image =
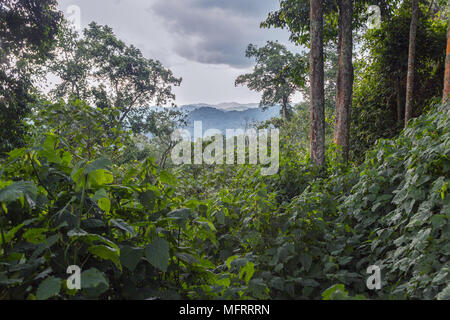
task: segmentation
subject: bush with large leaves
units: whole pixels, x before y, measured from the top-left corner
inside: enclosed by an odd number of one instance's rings
[[[208,270],[211,266],[196,245],[214,237],[206,212],[207,207],[200,202],[187,202],[182,198],[175,195],[176,178],[170,172],[159,170],[151,159],[138,163],[133,162],[118,167],[105,155],[114,156],[118,148],[92,121],[102,115],[102,111],[75,101],[76,108],[71,116],[72,121],[63,121],[70,104],[49,106],[42,117],[53,116],[57,129],[45,135],[44,142],[38,139],[35,146],[13,150],[2,160],[0,174],[1,231],[0,298],[18,299],[77,298],[178,298],[187,295],[188,288],[194,287],[210,278]],[[68,289],[65,280],[70,276],[65,272],[70,265],[79,265],[83,271],[81,275],[82,289],[79,293]]]

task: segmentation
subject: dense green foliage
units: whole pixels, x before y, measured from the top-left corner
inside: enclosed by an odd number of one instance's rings
[[[311,121],[306,101],[296,106],[289,117],[258,124],[258,128],[280,129],[280,160],[278,173],[269,177],[262,174],[263,165],[174,165],[169,156],[176,143],[170,136],[184,121],[184,116],[173,107],[161,112],[150,109],[149,104],[173,101],[172,87],[181,82],[157,60],[148,59],[136,48],[119,40],[110,28],[93,23],[79,36],[61,18],[54,1],[3,1],[0,5],[0,36],[6,40],[0,51],[0,125],[0,183],[0,299],[390,299],[450,299],[450,130],[450,104],[440,102],[446,23],[442,18],[441,1],[422,1],[419,25],[415,109],[415,117],[404,130],[400,127],[408,50],[409,4],[398,1],[373,1],[381,6],[385,19],[380,29],[363,33],[361,56],[357,57],[351,147],[354,163],[344,163],[333,140],[337,56],[335,46],[337,15],[335,1],[324,1],[326,53],[325,79],[326,159],[324,167],[312,165],[308,148]],[[263,106],[287,101],[294,90],[307,83],[304,60],[272,41],[265,48],[248,47],[247,56],[258,58],[254,74],[241,77],[239,82],[265,92]],[[309,1],[282,0],[279,11],[270,14],[264,26],[288,27],[294,42],[308,44]],[[41,77],[44,66],[62,80],[48,95],[38,91],[32,79]],[[382,267],[382,289],[368,290],[368,266]],[[355,3],[354,29],[360,33],[367,18],[363,13],[370,0]],[[68,267],[76,265],[81,268],[81,290],[68,289]]]
[[[50,57],[58,27],[62,15],[56,8],[56,0],[21,0],[17,1],[5,0],[0,3],[0,154],[24,145],[24,137],[27,132],[26,125],[23,121],[30,111],[30,104],[36,100],[36,91],[33,81],[33,77],[37,76],[42,63]]]
[[[406,81],[408,65],[408,37],[404,37],[409,31],[410,25],[411,7],[410,2],[405,2],[390,19],[383,21],[380,29],[370,30],[365,36],[363,42],[363,54],[356,63],[356,72],[353,102],[352,136],[353,154],[355,160],[363,158],[365,151],[371,147],[379,138],[391,138],[400,133],[404,126],[404,107],[406,99]],[[447,23],[437,18],[442,11],[433,12],[428,5],[423,4],[418,25],[417,42],[417,60],[415,72],[414,110],[414,116],[419,116],[433,103],[435,98],[441,96],[444,75]]]
[[[161,170],[150,159],[143,162],[118,165],[103,156],[114,145],[105,137],[98,136],[97,144],[106,150],[90,149],[86,134],[77,139],[67,131],[49,132],[43,142],[36,141],[36,146],[12,151],[2,164],[0,198],[2,205],[2,251],[0,281],[2,298],[84,297],[89,298],[295,298],[321,298],[323,292],[336,284],[344,284],[351,295],[360,294],[374,298],[448,298],[449,262],[449,215],[450,127],[448,106],[439,106],[411,124],[398,139],[380,141],[361,166],[353,169],[339,168],[330,151],[328,169],[320,171],[308,164],[308,159],[283,156],[280,175],[262,178],[257,170],[244,166],[237,173],[226,167],[194,172],[180,168],[184,176]],[[365,287],[365,270],[370,263],[383,266],[383,290],[372,295]],[[83,290],[78,293],[65,289],[66,267],[78,263],[83,269],[82,277]],[[75,125],[90,131],[89,113],[96,117],[95,109],[84,107],[85,115]],[[185,192],[183,185],[191,185],[189,178],[196,182],[197,193]],[[336,286],[324,296],[345,294],[341,286]],[[286,192],[290,188],[286,183],[296,184],[295,196]],[[68,138],[75,139],[79,144],[66,144]],[[228,188],[216,188],[211,182]],[[69,145],[78,145],[74,151]]]
[[[260,25],[265,28],[285,28],[289,30],[291,34],[290,38],[292,42],[300,44],[308,44],[310,39],[310,0],[280,0],[280,9],[269,14],[266,20]],[[393,11],[400,1],[394,0],[389,1],[383,0],[364,0],[362,1],[354,1],[353,6],[354,10],[353,27],[359,29],[363,27],[370,17],[367,10],[368,5],[377,5],[380,9],[381,13],[385,19],[390,18]],[[338,33],[338,5],[337,1],[329,0],[322,1],[324,17],[324,39],[325,43],[336,40]]]

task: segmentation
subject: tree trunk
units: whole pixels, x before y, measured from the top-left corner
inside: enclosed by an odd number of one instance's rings
[[[419,10],[418,0],[412,0],[412,15],[410,29],[409,45],[408,68],[407,78],[406,93],[405,121],[405,128],[413,114],[414,85],[415,62],[416,50],[416,39]]]
[[[310,144],[310,149],[312,162],[318,166],[323,166],[325,158],[325,123],[324,106],[325,102],[324,95],[324,68],[323,45],[323,15],[322,0],[310,0],[310,29],[311,41],[310,64],[310,77],[311,121]]]
[[[336,112],[336,122],[334,136],[335,143],[342,148],[342,155],[345,162],[347,162],[350,148],[349,138],[350,132],[350,115],[352,103],[353,87],[353,77],[354,75],[352,59],[353,51],[352,25],[353,11],[353,5],[352,0],[338,0],[339,10],[339,37],[338,50],[339,59],[337,83]]]
[[[446,55],[445,74],[444,86],[443,97],[443,102],[446,102],[447,99],[449,99],[450,89],[450,22],[449,24],[447,34],[447,44]]]
[[[403,104],[404,106],[402,99],[402,90],[400,76],[397,76],[396,81],[396,92],[397,98],[396,96],[397,104],[397,119],[400,126],[402,126],[404,123],[404,119]]]

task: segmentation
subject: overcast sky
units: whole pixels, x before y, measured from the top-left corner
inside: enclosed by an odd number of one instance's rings
[[[204,102],[214,104],[225,102],[258,103],[261,95],[251,91],[244,87],[235,88],[234,83],[237,76],[251,71],[254,61],[245,57],[245,49],[249,43],[264,45],[267,40],[276,40],[287,45],[293,51],[300,50],[288,42],[288,31],[259,29],[260,22],[264,20],[269,12],[278,9],[279,0],[59,0],[60,8],[69,18],[68,7],[75,5],[81,9],[81,23],[84,28],[92,21],[111,26],[120,39],[139,48],[146,57],[159,60],[177,76],[184,78],[181,87],[173,89],[177,97],[176,101],[178,105]],[[297,96],[293,99],[298,101],[301,97]]]

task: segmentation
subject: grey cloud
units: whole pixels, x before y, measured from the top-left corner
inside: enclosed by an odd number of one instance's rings
[[[278,1],[272,0],[163,0],[157,0],[150,10],[164,21],[167,28],[176,38],[175,52],[182,57],[196,62],[214,64],[226,64],[237,68],[247,67],[253,63],[245,57],[245,49],[249,43],[261,43],[269,39],[271,33],[266,30],[260,30],[259,25],[269,12],[277,7]]]
[[[260,16],[266,14],[271,10],[273,10],[276,6],[278,1],[270,0],[198,0],[193,4],[199,7],[210,8],[220,8],[229,10],[239,14],[243,14],[256,15]]]

